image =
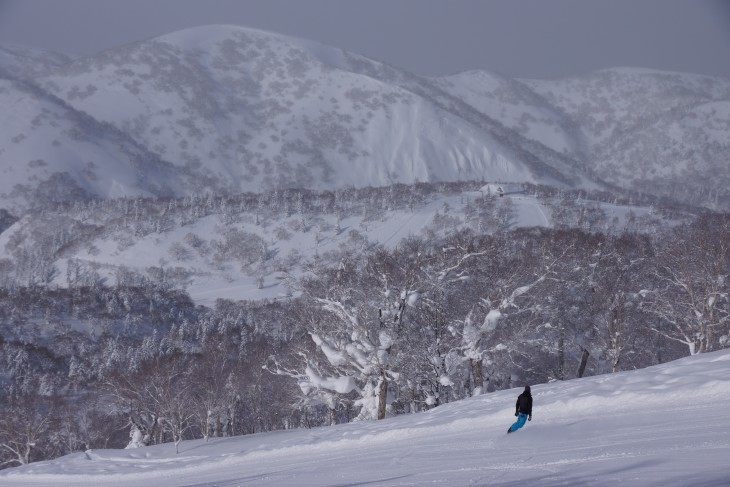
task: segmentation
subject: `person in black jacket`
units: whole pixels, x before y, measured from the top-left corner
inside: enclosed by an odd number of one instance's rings
[[[524,426],[526,421],[531,421],[532,417],[532,398],[529,384],[518,397],[516,403],[516,410],[515,415],[519,419],[509,427],[508,434],[516,431]]]

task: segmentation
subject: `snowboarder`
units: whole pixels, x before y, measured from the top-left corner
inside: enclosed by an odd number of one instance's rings
[[[516,410],[515,414],[518,418],[516,422],[509,427],[507,434],[511,433],[516,431],[524,426],[526,421],[531,421],[532,415],[532,398],[529,384],[518,397],[516,403]]]

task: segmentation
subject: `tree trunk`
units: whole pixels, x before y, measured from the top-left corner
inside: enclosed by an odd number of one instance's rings
[[[22,454],[22,458],[20,458],[20,462],[22,465],[26,465],[31,463],[31,453],[33,445],[33,444],[29,442],[25,444],[25,448]]]
[[[484,379],[483,381],[482,361],[477,359],[470,359],[470,363],[473,380],[473,390],[482,392],[483,385]]]
[[[587,361],[589,357],[589,353],[586,349],[582,349],[582,353],[580,362],[579,367],[577,372],[577,376],[578,378],[582,378],[584,374],[587,365]]]
[[[384,374],[381,374],[378,396],[378,404],[377,419],[380,420],[385,418],[387,400],[388,382]]]
[[[131,411],[129,416],[130,422],[141,434],[143,438],[142,441],[144,446],[149,446],[154,443],[156,439],[155,436],[157,433],[157,417],[153,415],[152,416],[151,424],[147,425],[142,416]]]
[[[565,380],[565,362],[564,339],[564,331],[561,325],[560,332],[560,336],[558,342],[558,367],[557,380]]]
[[[219,412],[216,416],[215,425],[215,437],[221,437],[222,435],[222,426],[220,414]]]

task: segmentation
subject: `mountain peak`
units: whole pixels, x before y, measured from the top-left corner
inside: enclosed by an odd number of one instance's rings
[[[272,53],[283,53],[287,50],[297,50],[303,52],[311,59],[336,68],[345,68],[344,54],[342,50],[311,40],[289,36],[270,31],[241,26],[225,24],[213,24],[187,28],[153,38],[148,42],[161,42],[169,44],[186,51],[196,51],[206,53],[216,52],[225,49],[273,49]]]
[[[207,24],[182,29],[151,38],[151,40],[163,41],[178,44],[189,44],[196,45],[214,40],[216,41],[243,35],[248,37],[287,39],[298,42],[298,39],[271,31],[230,24]]]

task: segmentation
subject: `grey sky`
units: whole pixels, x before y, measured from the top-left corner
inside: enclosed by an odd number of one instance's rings
[[[550,78],[612,66],[636,66],[730,77],[730,0],[0,0],[0,42],[40,47],[78,54],[88,54],[119,45],[192,26],[208,24],[232,24],[262,29],[314,40],[361,54],[420,74],[433,75],[449,74],[470,69],[485,69],[519,77]]]

